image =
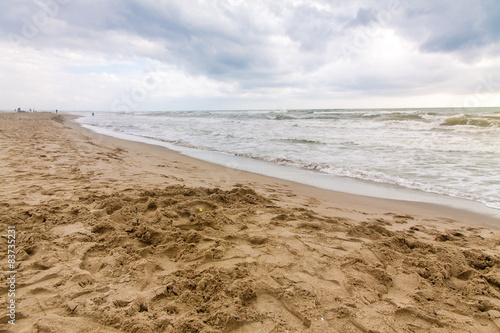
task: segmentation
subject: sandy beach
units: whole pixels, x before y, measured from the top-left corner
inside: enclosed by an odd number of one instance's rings
[[[339,193],[223,167],[190,158],[162,147],[112,138],[88,131],[72,121],[72,116],[47,113],[0,113],[0,220],[2,253],[0,331],[13,332],[427,332],[500,332],[500,234],[495,226],[500,224],[499,219],[435,205],[380,199]],[[15,274],[8,266],[8,230],[15,229]],[[7,307],[13,299],[15,303],[15,326]],[[15,276],[15,297],[11,295],[11,274]]]

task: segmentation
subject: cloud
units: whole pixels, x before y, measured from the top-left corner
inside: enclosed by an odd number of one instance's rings
[[[420,46],[419,51],[427,52],[453,53],[465,60],[472,55],[481,55],[482,48],[500,43],[500,2],[488,0],[480,0],[475,2],[463,1],[444,1],[440,2],[422,1],[407,6],[404,16],[398,22],[397,29],[405,35],[416,41]]]
[[[22,83],[4,87],[17,97],[27,75],[40,76],[39,87],[28,84],[42,101],[45,94],[70,105],[74,99],[93,107],[107,108],[115,96],[133,88],[142,80],[150,63],[157,64],[165,83],[142,105],[164,105],[174,97],[179,105],[200,105],[211,96],[210,103],[232,104],[238,99],[243,107],[253,98],[276,104],[310,96],[310,105],[316,105],[319,100],[327,102],[340,94],[351,97],[354,106],[360,98],[400,97],[431,94],[437,90],[450,94],[467,91],[471,81],[480,79],[482,73],[497,73],[500,47],[500,3],[492,0],[466,1],[440,1],[420,0],[409,3],[395,0],[372,1],[278,0],[272,2],[264,0],[245,1],[239,0],[204,1],[106,0],[19,0],[5,5],[0,15],[0,51],[13,57],[0,63],[4,78]],[[183,92],[167,82],[178,82]],[[10,61],[17,62],[12,72]],[[70,83],[58,84],[59,79]]]
[[[372,10],[370,10],[363,8],[359,8],[356,16],[350,23],[351,26],[357,26],[361,25],[362,26],[366,26],[373,22],[375,18],[375,15]]]

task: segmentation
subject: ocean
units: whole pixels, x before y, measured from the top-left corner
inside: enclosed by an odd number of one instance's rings
[[[298,177],[308,184],[307,177],[325,179],[351,180],[370,185],[411,190],[478,202],[495,209],[500,209],[500,108],[455,109],[438,108],[434,109],[271,110],[134,112],[96,112],[94,117],[88,112],[75,113],[81,116],[78,121],[88,128],[117,136],[129,135],[138,138],[146,138],[184,152],[190,151],[195,156],[217,162],[216,156],[226,156],[220,162],[237,168],[245,164],[258,166],[257,161],[267,161],[266,165],[287,166],[287,170],[296,169]],[[329,188],[344,191],[347,185],[337,188],[334,181]],[[255,171],[267,174],[265,166]]]

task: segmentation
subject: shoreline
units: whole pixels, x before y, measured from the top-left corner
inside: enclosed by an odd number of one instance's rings
[[[430,202],[492,215],[500,219],[500,201],[496,199],[495,182],[488,182],[495,164],[494,145],[487,141],[488,133],[494,136],[495,127],[447,126],[446,119],[453,119],[454,114],[416,110],[408,114],[392,111],[367,113],[357,110],[352,117],[349,112],[335,112],[331,110],[310,113],[297,110],[287,114],[283,122],[274,112],[195,112],[122,113],[104,112],[93,117],[86,113],[75,113],[83,116],[78,122],[100,133],[130,140],[152,143],[155,139],[168,148],[205,161],[341,192],[399,200]],[[237,130],[239,122],[245,130],[241,133]],[[255,133],[255,138],[250,140],[251,132]],[[310,138],[304,141],[293,138]],[[404,129],[409,126],[411,134]],[[471,141],[463,142],[468,136]],[[311,132],[314,127],[317,133]]]
[[[81,127],[68,116],[47,113],[25,114],[1,113],[0,118],[0,176],[4,182],[0,197],[0,229],[15,230],[15,283],[11,278],[11,267],[3,260],[0,281],[10,282],[15,294],[0,293],[0,304],[15,301],[15,309],[0,310],[0,330],[23,332],[161,332],[240,333],[293,331],[310,333],[345,332],[499,332],[500,325],[500,231],[483,226],[496,221],[480,215],[433,205],[349,195],[228,168],[194,159],[162,147],[104,136]],[[2,237],[0,252],[7,253],[7,238]]]
[[[361,209],[365,206],[370,207],[376,206],[384,210],[396,209],[401,214],[407,210],[414,211],[418,214],[429,212],[429,217],[435,216],[449,218],[461,223],[473,226],[484,226],[500,230],[500,211],[478,202],[436,194],[423,192],[415,196],[427,197],[436,197],[439,203],[431,203],[429,199],[425,201],[404,200],[359,194],[355,194],[312,185],[296,181],[233,168],[205,160],[201,158],[168,148],[160,141],[125,134],[130,138],[122,138],[108,134],[99,133],[73,120],[73,129],[96,135],[101,135],[109,139],[117,140],[115,144],[133,142],[144,147],[158,147],[159,151],[164,148],[166,154],[177,154],[193,161],[192,163],[204,165],[208,169],[221,173],[231,169],[233,174],[243,173],[243,177],[239,181],[248,177],[260,176],[258,182],[282,182],[282,184],[293,188],[293,191],[303,195],[310,196],[320,200],[325,198],[330,202],[339,202],[345,205],[354,205],[357,209]],[[444,204],[452,201],[456,201],[463,204],[463,208],[456,208],[461,204]],[[420,192],[420,191],[401,188],[401,192]],[[81,116],[75,115],[69,115],[75,119]],[[377,187],[379,183],[372,186]],[[477,221],[472,223],[467,221]]]

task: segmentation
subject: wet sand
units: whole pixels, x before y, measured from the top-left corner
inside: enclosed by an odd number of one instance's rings
[[[96,134],[80,127],[67,116],[44,113],[24,114],[0,113],[0,174],[2,181],[0,196],[0,228],[5,236],[10,225],[16,227],[16,326],[9,325],[6,306],[1,307],[0,329],[18,332],[401,332],[500,332],[500,272],[498,268],[500,237],[496,228],[499,219],[435,205],[380,199],[344,194],[226,168],[187,157],[162,147],[127,141]],[[9,301],[7,255],[2,263],[0,302],[5,305]],[[3,236],[1,252],[7,254],[7,237]]]

